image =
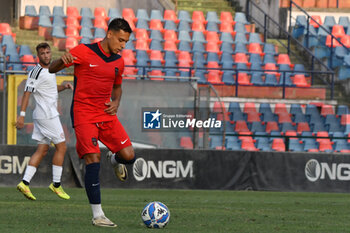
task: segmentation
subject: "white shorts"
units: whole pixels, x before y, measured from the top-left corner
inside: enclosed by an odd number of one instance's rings
[[[57,115],[57,117],[49,119],[35,119],[33,120],[34,126],[32,137],[32,139],[37,140],[39,145],[40,144],[48,144],[48,146],[51,142],[54,144],[58,144],[64,141],[65,141],[65,137],[64,132],[59,118]]]

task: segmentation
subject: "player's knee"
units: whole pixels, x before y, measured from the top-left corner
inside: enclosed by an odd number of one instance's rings
[[[64,154],[67,150],[67,146],[65,142],[62,142],[56,145],[56,150],[59,152]]]

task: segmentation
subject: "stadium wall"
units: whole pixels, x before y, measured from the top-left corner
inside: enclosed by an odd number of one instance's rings
[[[242,190],[293,191],[320,192],[350,192],[350,156],[345,154],[315,153],[290,153],[235,151],[199,150],[136,149],[137,159],[134,165],[128,166],[129,174],[129,180],[124,183],[119,182],[115,176],[111,167],[104,156],[101,157],[101,186],[105,188],[128,188],[207,189]],[[0,186],[14,186],[21,180],[26,165],[31,155],[36,149],[32,146],[0,146]],[[83,187],[84,168],[83,161],[78,159],[74,148],[68,148],[64,166],[63,184],[68,187]],[[38,170],[38,174],[32,180],[32,186],[47,186],[51,181],[51,158],[55,149],[51,148],[48,155],[43,161]],[[106,154],[107,150],[102,150],[102,154]]]

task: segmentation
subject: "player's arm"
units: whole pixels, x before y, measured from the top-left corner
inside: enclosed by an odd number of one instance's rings
[[[64,54],[60,58],[52,62],[49,67],[49,72],[51,73],[55,73],[63,69],[67,66],[68,66],[73,63],[74,60],[76,60],[76,56],[75,58],[71,53],[68,52]]]
[[[25,91],[23,95],[21,105],[20,112],[20,116],[18,116],[16,124],[16,128],[18,129],[22,129],[24,126],[24,121],[26,109],[28,105],[31,92]]]
[[[73,90],[73,85],[70,83],[65,83],[67,84],[57,85],[57,89],[59,93],[60,92],[64,90],[69,89]]]
[[[109,106],[104,110],[107,114],[111,115],[115,115],[117,112],[120,102],[122,94],[122,91],[121,84],[114,84],[112,92],[112,97],[110,102],[104,104],[107,106]]]

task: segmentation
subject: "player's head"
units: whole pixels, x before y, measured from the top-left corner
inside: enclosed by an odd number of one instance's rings
[[[108,48],[111,53],[119,53],[123,48],[124,50],[125,46],[129,39],[130,35],[132,32],[132,30],[129,24],[125,19],[119,18],[115,18],[109,23],[107,33],[106,35],[107,43]]]
[[[39,57],[39,62],[41,66],[46,67],[50,64],[52,56],[51,51],[51,49],[48,43],[44,42],[39,44],[38,44],[36,48],[38,59]]]

